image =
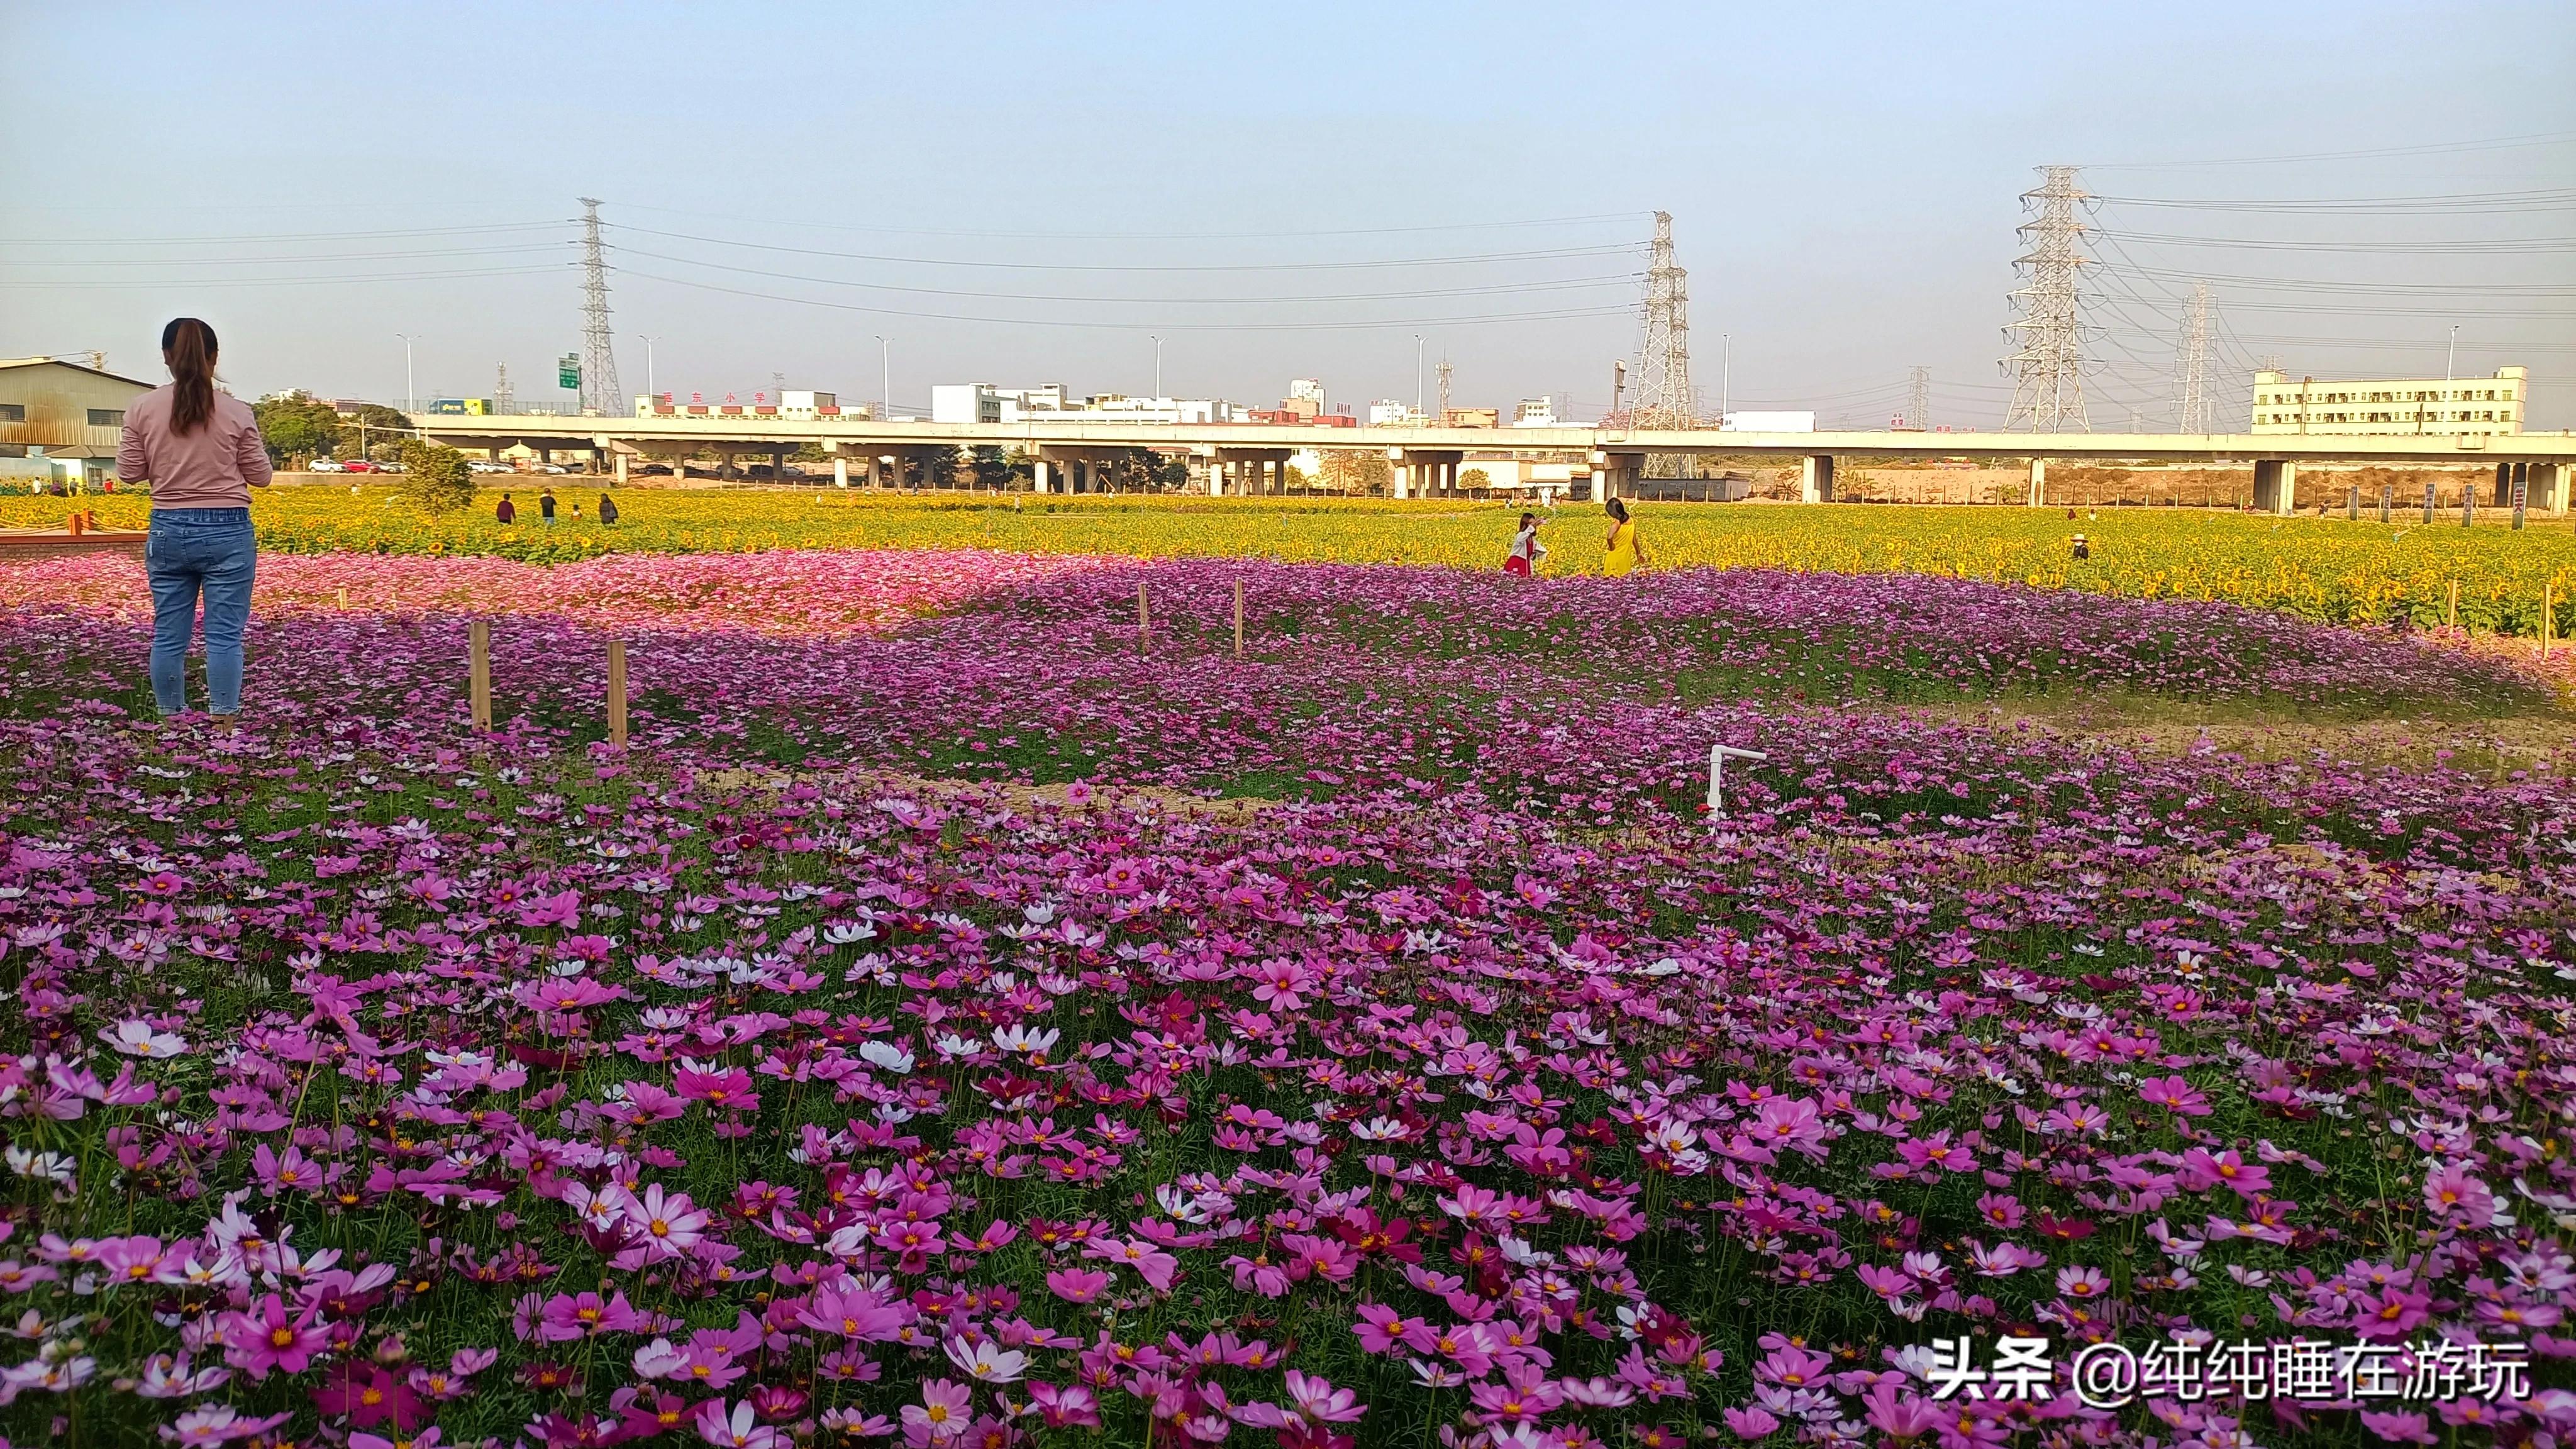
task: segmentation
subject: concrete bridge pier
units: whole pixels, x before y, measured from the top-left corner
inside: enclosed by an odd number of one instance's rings
[[[1803,503],[1834,502],[1835,458],[1831,455],[1807,455],[1802,461],[1799,501]]]
[[[2254,466],[2253,503],[2256,511],[2286,517],[2294,512],[2296,504],[2296,463],[2288,460],[2257,460]]]
[[[2568,510],[2568,465],[2552,462],[2530,462],[2528,466],[2528,506],[2533,511],[2564,517]]]
[[[2538,464],[2528,461],[2501,461],[2496,464],[2496,478],[2493,507],[2512,507],[2514,486],[2519,484],[2524,487],[2527,508],[2542,509],[2548,507],[2542,500],[2544,487],[2555,487],[2541,482],[2539,469],[2552,465]]]

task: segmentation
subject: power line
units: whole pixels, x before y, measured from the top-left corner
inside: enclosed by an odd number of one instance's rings
[[[2096,228],[2096,236],[2114,237],[2144,244],[2260,250],[2279,250],[2330,253],[2449,254],[2547,254],[2576,250],[2576,237],[2463,239],[2442,241],[2304,241],[2284,239],[2232,238],[2137,232]]]
[[[1633,272],[1589,277],[1354,294],[1193,297],[1127,297],[1049,293],[1000,292],[971,289],[920,287],[786,273],[622,247],[619,254],[772,279],[917,295],[993,300],[1140,305],[1237,305],[1263,303],[1335,302],[1567,290],[1610,285],[1633,285],[1641,274]]]
[[[1635,243],[1508,252],[1330,262],[1191,264],[1107,264],[1047,262],[1004,262],[849,252],[683,234],[626,226],[613,226],[619,233],[791,254],[880,263],[999,270],[1137,273],[1220,273],[1258,271],[1354,270],[1428,266],[1453,266],[1636,253]]]
[[[881,235],[1008,240],[1080,241],[1150,241],[1266,240],[1283,237],[1322,238],[1538,228],[1615,222],[1633,224],[1641,213],[1619,212],[1562,217],[1480,222],[1356,228],[1222,232],[1061,232],[887,227],[762,218],[763,225]],[[623,210],[727,220],[737,219],[738,213],[714,213],[673,208],[622,204]]]
[[[2354,150],[2270,156],[2158,162],[2095,163],[2090,170],[2157,170],[2299,163],[2340,160],[2389,158],[2416,155],[2455,154],[2576,142],[2576,131],[2558,131],[2458,142],[2415,144]]]
[[[761,292],[622,268],[616,269],[624,276],[726,295],[870,315],[982,324],[1120,331],[1326,331],[1438,325],[1453,326],[1588,318],[1631,314],[1627,305],[1512,313],[1363,320],[1277,323],[1152,321],[1098,321],[921,312]]]
[[[2429,215],[2498,214],[2576,210],[2576,187],[2528,191],[2444,194],[2404,197],[2241,200],[2103,196],[2097,199],[2111,205],[2235,213],[2300,215],[2397,214]]]
[[[468,226],[446,226],[349,232],[261,234],[227,236],[143,238],[125,237],[69,239],[59,238],[0,238],[0,245],[26,245],[83,247],[161,245],[188,246],[223,244],[379,239],[559,229],[560,220]]]

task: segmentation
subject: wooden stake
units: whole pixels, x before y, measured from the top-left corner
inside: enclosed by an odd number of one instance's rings
[[[469,624],[470,681],[469,688],[473,727],[479,733],[488,733],[492,726],[491,686],[488,621],[476,620]]]
[[[1137,613],[1139,632],[1139,650],[1141,655],[1147,651],[1150,632],[1150,619],[1147,584],[1140,579],[1137,591]]]
[[[2554,624],[2554,580],[2544,585],[2543,606],[2539,628],[2540,654],[2544,660],[2550,657]]]
[[[1233,598],[1234,654],[1238,661],[1244,654],[1244,592],[1242,580],[1238,578],[1234,581]]]
[[[2455,579],[2449,583],[2446,611],[2446,627],[2457,627],[2457,609],[2459,593],[2459,582]]]
[[[609,740],[612,745],[623,748],[627,740],[627,675],[625,645],[623,641],[611,640],[607,647],[607,713]]]
[[[337,607],[344,612],[348,607],[348,590],[344,587],[337,590]]]

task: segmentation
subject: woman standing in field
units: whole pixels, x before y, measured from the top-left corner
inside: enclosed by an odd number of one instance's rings
[[[118,474],[129,483],[150,479],[153,500],[144,558],[155,611],[149,674],[158,712],[165,717],[186,710],[185,664],[202,594],[209,712],[230,717],[241,707],[243,640],[250,609],[257,548],[249,514],[249,488],[269,486],[273,471],[251,407],[212,386],[218,343],[209,325],[195,318],[170,321],[162,336],[163,357],[174,381],[138,400],[127,410],[118,457]]]
[[[1606,511],[1612,521],[1605,541],[1604,574],[1613,577],[1625,576],[1636,568],[1649,565],[1651,561],[1636,527],[1622,501],[1614,497],[1606,501]]]
[[[1546,548],[1537,540],[1538,522],[1536,514],[1525,512],[1520,516],[1520,527],[1504,565],[1505,572],[1520,577],[1532,577],[1536,563],[1546,555]]]

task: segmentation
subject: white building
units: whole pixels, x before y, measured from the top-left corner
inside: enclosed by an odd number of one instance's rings
[[[2513,435],[2521,432],[2527,393],[2527,369],[2508,365],[2486,378],[2341,380],[2289,379],[2274,370],[2254,374],[2253,434],[2417,435]]]
[[[1720,422],[1720,431],[1767,433],[1813,433],[1816,429],[1816,413],[1812,411],[1780,411],[1742,411],[1726,414]]]
[[[1372,402],[1367,408],[1367,424],[1372,427],[1385,426],[1421,426],[1425,421],[1424,415],[1409,405],[1390,399]]]
[[[1300,378],[1291,380],[1286,397],[1293,401],[1310,401],[1316,404],[1319,412],[1326,401],[1324,384],[1320,379]]]
[[[1523,399],[1517,404],[1511,426],[1518,427],[1554,427],[1566,425],[1558,419],[1553,395],[1530,399]]]
[[[1138,398],[1119,394],[1103,394],[1070,399],[1061,383],[1023,389],[1003,389],[980,383],[933,386],[933,423],[1007,423],[1039,419],[1067,419],[1108,423],[1193,424],[1232,421],[1233,409],[1226,401],[1209,399]]]

